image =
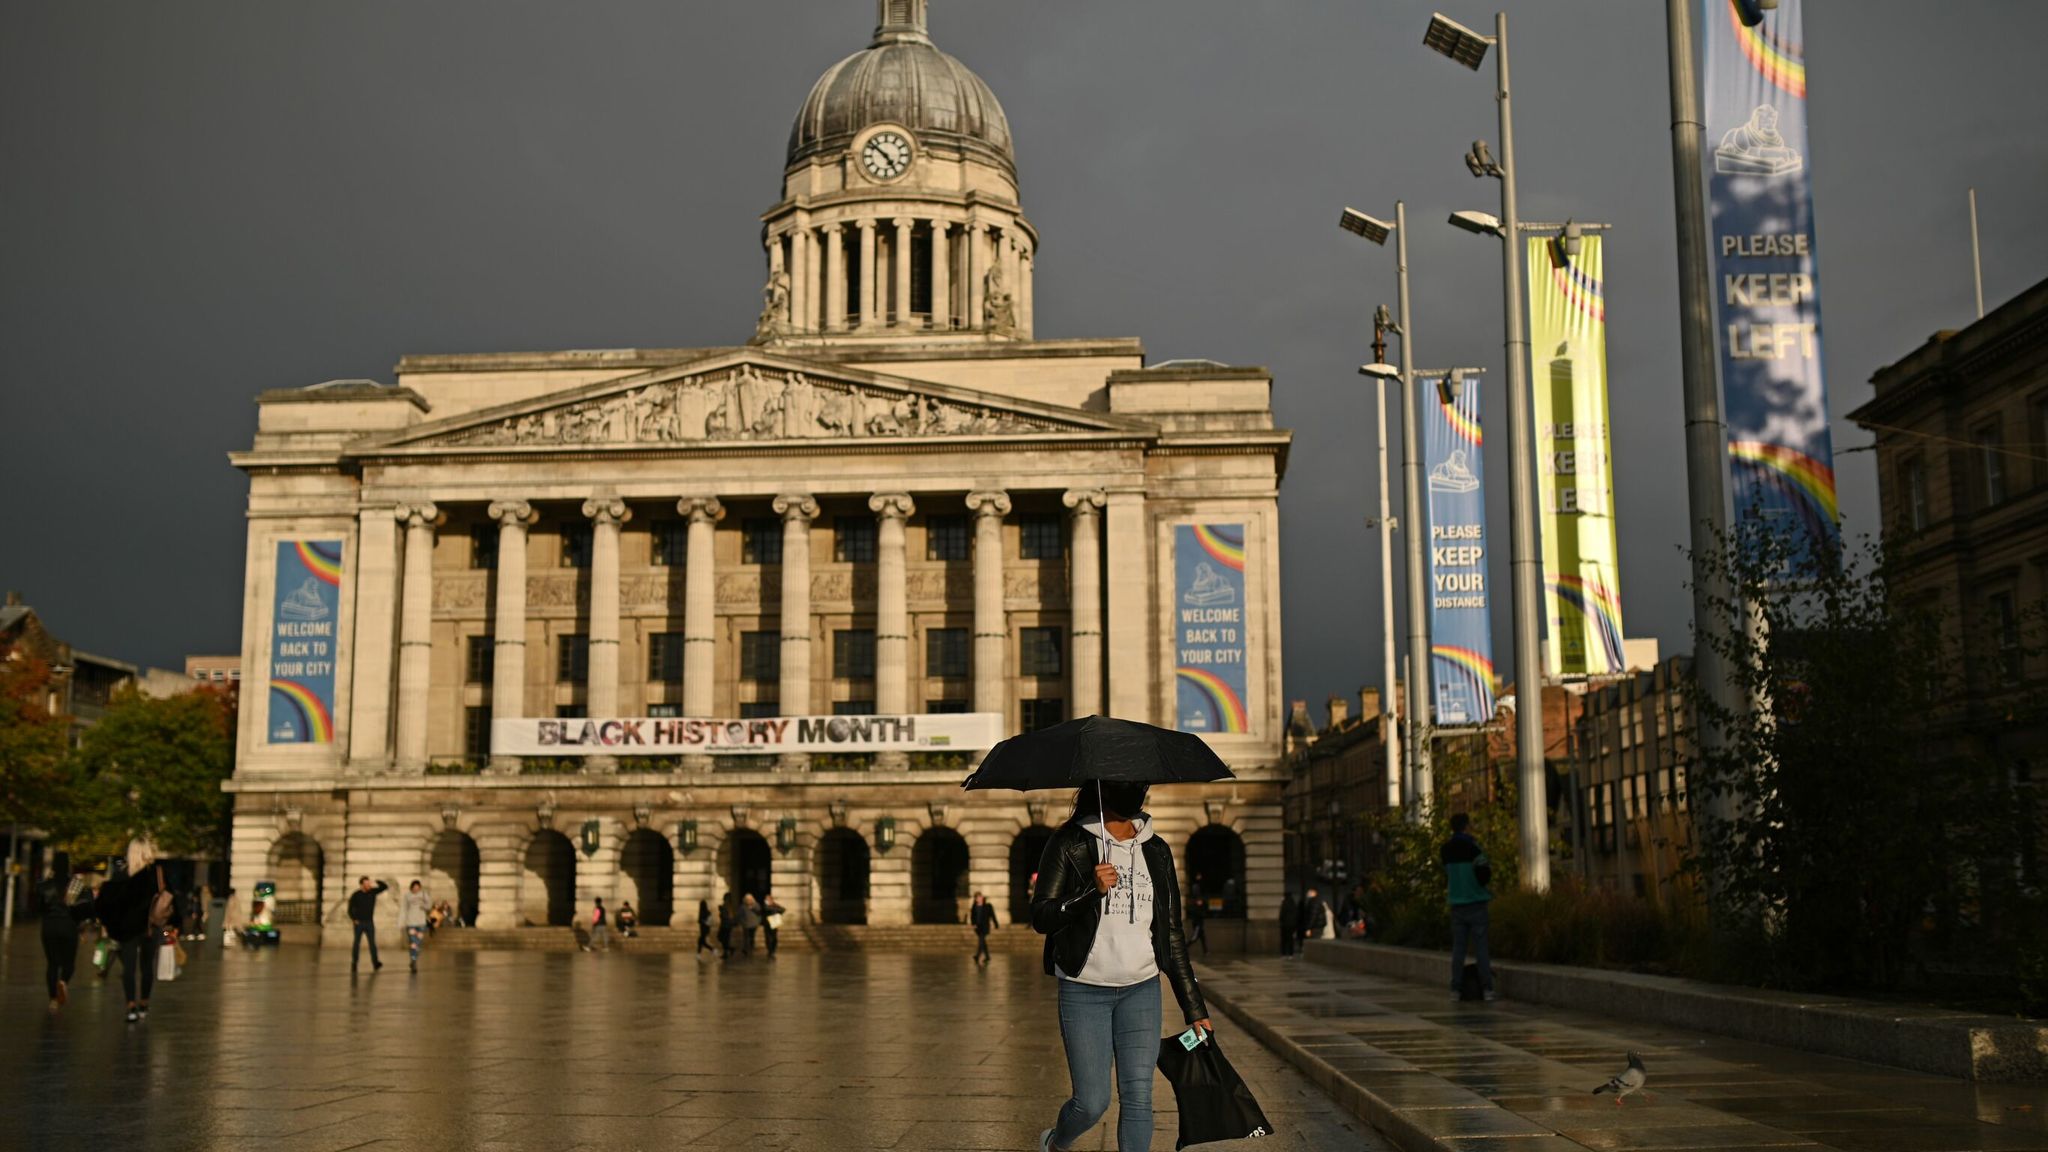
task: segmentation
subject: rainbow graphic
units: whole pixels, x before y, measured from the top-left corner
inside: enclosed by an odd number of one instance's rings
[[[1486,723],[1494,716],[1498,686],[1493,663],[1488,655],[1472,648],[1448,645],[1436,645],[1431,649],[1437,666],[1438,696],[1448,704],[1452,689],[1459,687],[1470,688],[1473,706],[1468,723]]]
[[[1241,734],[1249,731],[1248,714],[1244,702],[1236,690],[1215,673],[1188,667],[1181,667],[1176,670],[1177,680],[1181,685],[1198,693],[1208,711],[1212,727],[1206,730],[1232,734]]]
[[[1192,525],[1193,533],[1197,543],[1209,556],[1230,569],[1239,572],[1245,571],[1245,553],[1242,525]]]
[[[1591,624],[1598,635],[1600,648],[1605,653],[1605,667],[1587,669],[1594,674],[1622,672],[1626,667],[1620,606],[1617,597],[1596,578],[1590,580],[1583,576],[1566,574],[1551,581],[1551,587],[1561,602],[1574,608],[1584,622]]]
[[[1819,460],[1786,446],[1758,440],[1731,441],[1728,451],[1734,464],[1739,511],[1743,514],[1768,514],[1773,506],[1795,510],[1815,539],[1833,539],[1838,529],[1839,519],[1833,469]]]
[[[326,584],[337,587],[341,584],[342,568],[342,555],[340,541],[296,541],[293,545],[297,556],[310,575]]]
[[[1807,92],[1807,79],[1802,47],[1766,30],[1766,25],[1776,23],[1768,19],[1757,27],[1744,27],[1733,3],[1724,3],[1723,8],[1732,28],[1737,46],[1753,67],[1772,85],[1794,98],[1805,99]]]
[[[1477,448],[1483,444],[1483,429],[1475,416],[1469,414],[1455,402],[1451,404],[1441,405],[1445,419],[1454,437]]]
[[[273,679],[269,684],[273,698],[272,723],[276,727],[281,709],[296,718],[297,740],[281,740],[273,733],[272,742],[331,744],[334,738],[334,725],[328,705],[313,691],[297,681]]]
[[[1552,278],[1560,296],[1571,303],[1574,308],[1594,321],[1604,323],[1604,289],[1602,281],[1568,260],[1561,265],[1553,263]]]

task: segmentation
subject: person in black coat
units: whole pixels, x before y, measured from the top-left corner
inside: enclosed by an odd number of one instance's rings
[[[348,897],[348,912],[353,928],[351,970],[355,971],[359,964],[363,941],[367,938],[374,971],[382,968],[375,938],[374,915],[377,897],[388,889],[388,883],[373,882],[369,876],[362,876],[359,881],[359,889]]]
[[[89,896],[75,901],[71,899],[71,886],[65,873],[53,873],[38,884],[38,898],[43,910],[41,940],[46,961],[46,985],[52,1011],[58,1011],[68,1000],[68,984],[75,970],[79,933],[83,922],[93,918],[93,902]]]
[[[701,899],[697,916],[698,934],[696,949],[697,954],[714,950],[710,942],[710,935],[712,928],[712,914],[707,900]]]
[[[988,936],[997,923],[993,907],[988,903],[984,894],[977,891],[974,895],[970,913],[970,921],[977,938],[977,944],[973,959],[978,963],[989,961],[991,956],[988,946]]]
[[[1299,929],[1301,907],[1298,899],[1290,892],[1284,892],[1282,898],[1279,910],[1280,949],[1282,957],[1291,957],[1295,955],[1300,936]]]
[[[127,858],[115,860],[113,876],[103,883],[93,903],[92,914],[115,940],[122,967],[122,985],[127,1004],[127,1020],[132,1023],[147,1017],[155,976],[159,929],[166,923],[176,923],[176,898],[163,884],[161,873],[147,847],[140,845],[131,848]],[[163,923],[151,924],[152,912],[160,892],[172,898]]]

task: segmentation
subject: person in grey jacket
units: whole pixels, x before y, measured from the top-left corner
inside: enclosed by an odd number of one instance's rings
[[[411,883],[405,897],[402,901],[401,922],[407,937],[409,949],[410,970],[416,973],[419,954],[427,934],[432,903],[419,880],[415,879]]]

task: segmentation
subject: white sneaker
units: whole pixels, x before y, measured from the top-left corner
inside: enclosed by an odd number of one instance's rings
[[[1041,1133],[1038,1144],[1038,1152],[1053,1152],[1051,1141],[1055,1132],[1055,1128],[1048,1128]]]
[[[1492,1002],[1497,1000],[1498,996],[1496,992],[1492,990],[1486,990],[1483,995],[1486,1002]]]

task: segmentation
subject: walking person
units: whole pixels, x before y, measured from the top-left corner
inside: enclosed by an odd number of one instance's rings
[[[158,942],[161,932],[176,917],[175,897],[164,882],[161,867],[155,865],[154,848],[145,841],[132,842],[125,857],[114,862],[114,875],[101,885],[94,902],[93,913],[114,940],[120,961],[123,993],[127,1003],[126,1021],[134,1023],[147,1018],[151,993],[156,979]]]
[[[1452,925],[1451,985],[1455,997],[1461,988],[1468,949],[1474,954],[1484,1000],[1496,1000],[1488,940],[1491,864],[1480,845],[1469,832],[1469,816],[1461,811],[1450,818],[1451,836],[1441,847],[1440,858],[1445,870]]]
[[[709,951],[715,952],[710,942],[712,927],[712,916],[708,900],[700,899],[697,917],[698,935],[695,953],[700,954]]]
[[[589,943],[585,950],[590,951],[609,950],[610,934],[607,922],[607,915],[602,898],[596,898],[591,917]]]
[[[764,899],[761,911],[767,956],[772,959],[777,953],[779,932],[787,910],[777,902],[771,892]]]
[[[359,878],[359,889],[348,897],[347,909],[353,928],[351,963],[351,972],[358,970],[363,942],[367,938],[374,971],[382,968],[375,936],[374,916],[377,897],[388,889],[388,884],[382,881],[374,882],[366,875]]]
[[[416,879],[411,882],[406,896],[402,902],[401,921],[407,937],[409,953],[409,970],[416,973],[419,955],[428,933],[432,904],[420,881]]]
[[[1279,921],[1280,951],[1283,958],[1291,958],[1295,955],[1299,941],[1300,903],[1291,891],[1284,891],[1278,914]]]
[[[735,912],[735,896],[731,893],[727,893],[722,900],[719,910],[717,932],[721,961],[729,960],[734,952],[733,938],[739,920]]]
[[[1301,929],[1302,939],[1334,939],[1336,935],[1333,915],[1327,900],[1322,897],[1317,888],[1311,887],[1306,891]]]
[[[996,916],[992,905],[988,903],[983,893],[977,892],[973,895],[970,913],[970,920],[977,939],[976,950],[973,958],[976,963],[986,963],[992,959],[988,946],[988,938],[991,931],[996,925]]]
[[[744,896],[741,907],[739,925],[742,937],[740,952],[743,957],[750,958],[754,952],[756,937],[762,922],[760,906],[753,895],[749,893]]]
[[[1147,789],[1143,784],[1103,782],[1079,789],[1072,817],[1047,842],[1031,905],[1033,929],[1047,936],[1046,972],[1059,978],[1059,1019],[1073,1092],[1038,1141],[1039,1152],[1061,1152],[1074,1146],[1108,1111],[1112,1077],[1119,1097],[1118,1146],[1124,1152],[1148,1152],[1153,1126],[1152,1090],[1160,1042],[1159,975],[1165,974],[1186,1020],[1202,1036],[1212,1030],[1207,1010],[1193,975],[1183,934],[1180,890],[1169,845],[1153,835],[1150,818],[1142,811]]]
[[[1187,912],[1188,928],[1188,941],[1191,946],[1199,944],[1203,955],[1207,956],[1206,928],[1207,908],[1201,887],[1198,883],[1192,886]]]
[[[52,873],[38,884],[38,899],[42,907],[41,941],[46,962],[46,987],[52,1012],[59,1011],[69,1000],[68,984],[74,976],[81,926],[93,916],[92,900],[83,890],[83,878],[72,878],[60,873]]]

